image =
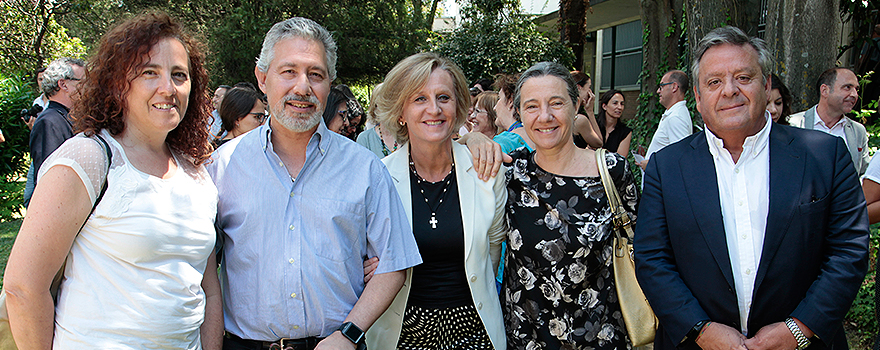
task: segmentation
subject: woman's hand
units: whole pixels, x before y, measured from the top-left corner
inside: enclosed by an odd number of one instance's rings
[[[379,260],[378,256],[365,260],[363,264],[364,268],[364,280],[365,284],[369,282],[372,278],[378,266]]]
[[[474,167],[480,179],[486,181],[496,176],[501,166],[502,162],[512,162],[512,158],[509,155],[502,153],[501,146],[485,135],[481,133],[468,133],[459,139],[458,142],[466,145],[472,154]]]

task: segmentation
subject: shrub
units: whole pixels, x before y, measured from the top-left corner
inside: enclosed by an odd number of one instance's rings
[[[22,187],[13,183],[26,173],[29,162],[29,131],[21,118],[21,110],[30,107],[35,95],[30,88],[27,80],[21,75],[14,75],[9,77],[0,76],[0,122],[6,142],[0,144],[0,177],[4,182],[0,187],[0,222],[12,219],[12,213],[18,213],[22,206]]]

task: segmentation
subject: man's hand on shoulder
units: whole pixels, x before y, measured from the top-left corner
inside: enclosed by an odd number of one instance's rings
[[[783,349],[788,350],[797,348],[797,341],[791,331],[784,322],[776,322],[763,327],[751,338],[747,339],[745,343],[749,350],[778,349]],[[802,330],[804,327],[798,322]]]
[[[472,154],[473,158],[473,164],[479,178],[484,181],[487,181],[491,178],[496,176],[501,166],[502,162],[511,162],[512,158],[508,155],[503,153],[500,145],[482,133],[468,133],[458,140],[459,143],[466,145]]]
[[[697,337],[696,342],[703,350],[754,350],[745,345],[746,338],[740,332],[733,328],[716,322],[712,322],[705,326],[701,335]]]
[[[355,350],[357,346],[344,336],[342,334],[340,331],[335,331],[329,336],[320,342],[318,344],[315,348],[315,350]]]

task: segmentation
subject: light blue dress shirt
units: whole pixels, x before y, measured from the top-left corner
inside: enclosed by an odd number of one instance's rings
[[[322,120],[306,147],[306,160],[296,180],[292,179],[271,143],[271,128],[268,123],[229,142],[215,152],[207,168],[218,188],[219,196],[217,226],[224,239],[220,276],[224,307],[225,330],[245,339],[272,341],[282,338],[327,337],[340,326],[364,290],[363,259],[378,256],[380,261],[376,274],[404,270],[422,262],[405,213],[388,171],[374,154],[346,138],[328,130]]]

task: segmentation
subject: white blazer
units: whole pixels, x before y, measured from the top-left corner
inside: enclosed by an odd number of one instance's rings
[[[497,292],[494,275],[500,259],[501,244],[505,237],[507,230],[505,211],[507,196],[505,180],[503,174],[485,182],[479,179],[473,166],[471,154],[465,146],[452,142],[464,235],[465,269],[474,305],[496,350],[506,350],[506,340],[500,303]],[[412,269],[409,269],[405,283],[391,305],[366,333],[368,349],[375,350],[395,349],[400,336],[401,328],[411,284]],[[412,228],[412,199],[411,195],[408,144],[383,159],[396,186]]]

